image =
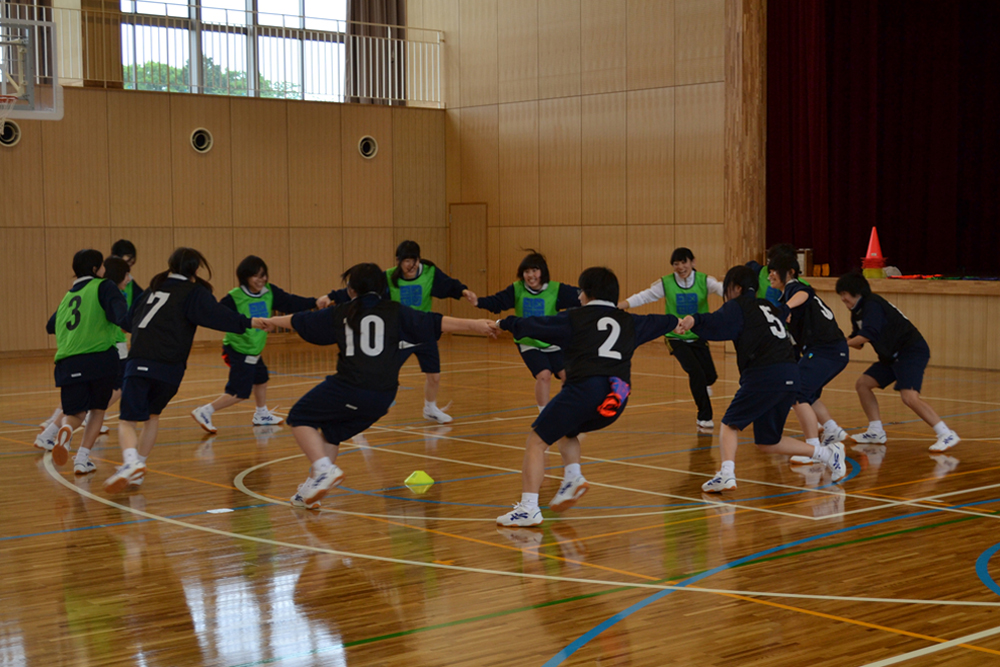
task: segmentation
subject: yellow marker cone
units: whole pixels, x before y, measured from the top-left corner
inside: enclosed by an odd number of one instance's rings
[[[407,477],[404,483],[412,492],[419,494],[423,494],[433,485],[434,481],[425,471],[417,470]]]

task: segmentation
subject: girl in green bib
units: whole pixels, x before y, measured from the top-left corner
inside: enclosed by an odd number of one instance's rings
[[[549,271],[545,256],[531,249],[517,268],[518,280],[502,291],[490,296],[468,299],[473,306],[497,313],[515,308],[516,317],[547,316],[554,315],[561,310],[580,306],[578,287],[549,280]],[[554,345],[526,337],[515,340],[522,358],[535,380],[535,397],[539,412],[549,401],[552,376],[565,382],[565,361],[562,349]]]
[[[268,370],[261,356],[267,340],[267,331],[251,329],[239,334],[227,333],[223,340],[223,358],[229,367],[229,378],[223,394],[213,402],[196,408],[191,413],[193,419],[207,432],[216,433],[217,429],[212,422],[212,416],[216,411],[224,409],[249,398],[252,392],[256,403],[256,409],[252,421],[254,427],[279,425],[284,419],[268,411],[266,403],[266,392],[269,379]],[[221,305],[251,318],[259,317],[264,318],[271,317],[275,311],[290,314],[317,308],[317,299],[290,294],[268,282],[268,269],[264,260],[251,254],[241,261],[236,272],[240,286],[233,289],[220,301]]]

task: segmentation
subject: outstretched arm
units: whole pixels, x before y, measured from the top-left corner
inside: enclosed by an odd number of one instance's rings
[[[496,338],[500,329],[495,321],[483,319],[468,319],[443,316],[441,326],[442,332],[471,332],[486,335],[492,338]]]

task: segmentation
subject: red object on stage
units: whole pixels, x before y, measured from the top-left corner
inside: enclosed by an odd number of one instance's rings
[[[866,255],[863,259],[862,266],[863,269],[879,269],[884,267],[886,261],[882,254],[876,228],[873,227],[871,233],[868,249]]]

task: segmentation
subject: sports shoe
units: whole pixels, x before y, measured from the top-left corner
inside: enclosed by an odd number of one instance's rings
[[[425,406],[423,412],[424,418],[431,421],[435,421],[442,424],[448,423],[453,421],[452,417],[446,413],[436,405],[430,406]]]
[[[512,510],[503,515],[497,517],[496,523],[503,526],[516,526],[525,527],[536,526],[542,523],[543,519],[539,506],[529,506],[521,502],[519,502],[514,505]]]
[[[130,485],[136,486],[140,485],[145,472],[146,466],[144,462],[136,462],[134,463],[127,463],[117,468],[115,473],[104,482],[104,488],[107,493],[113,494],[122,492]]]
[[[731,475],[724,475],[720,470],[713,478],[702,485],[702,491],[709,493],[720,493],[725,490],[729,490],[737,488],[735,476]]]
[[[34,447],[46,451],[52,451],[55,445],[55,441],[54,438],[48,438],[43,433],[35,437],[34,443]]]
[[[73,428],[68,425],[63,425],[59,430],[56,436],[54,445],[51,451],[53,463],[58,466],[64,465],[68,460],[68,456],[70,449],[70,444],[73,434]]]
[[[332,467],[321,473],[315,478],[309,477],[299,488],[297,495],[301,495],[303,503],[308,507],[319,501],[322,497],[326,495],[329,489],[340,484],[343,480],[345,476],[344,472],[338,466],[334,465]]]
[[[252,422],[253,426],[275,426],[282,423],[285,419],[270,412],[263,414],[255,413]]]
[[[309,509],[317,509],[321,507],[321,502],[317,500],[317,501],[310,503],[306,503],[303,494],[303,489],[308,483],[308,481],[300,485],[296,493],[291,497],[290,502],[291,506],[293,507]]]
[[[842,442],[847,439],[848,433],[843,429],[838,427],[835,431],[826,431],[824,428],[822,444],[825,446],[830,446],[835,442]]]
[[[696,424],[698,428],[710,430],[714,428],[714,420],[696,420]]]
[[[796,465],[807,465],[813,463],[819,462],[819,459],[811,457],[797,455],[795,456],[791,456],[789,460],[791,464]]]
[[[961,439],[955,431],[949,430],[946,434],[938,438],[936,442],[928,448],[930,451],[939,452],[945,451],[953,447],[960,442]]]
[[[212,424],[211,415],[205,409],[205,405],[192,410],[191,415],[194,420],[207,432],[213,434],[217,433],[217,428]]]
[[[851,436],[854,441],[863,444],[883,444],[887,442],[887,437],[884,431],[880,432],[873,432],[869,430],[859,434],[855,434]]]
[[[89,423],[90,417],[90,413],[88,412],[80,426],[81,429],[85,429]],[[102,425],[100,429],[99,434],[109,434],[110,430],[106,423],[102,422]]]
[[[561,513],[571,508],[589,489],[589,485],[583,476],[580,475],[569,481],[563,481],[558,491],[554,496],[549,503],[549,507],[552,511]]]
[[[76,462],[74,465],[74,473],[77,475],[86,475],[96,471],[97,467],[95,463],[89,459],[84,462]]]
[[[848,471],[845,450],[842,443],[835,443],[829,448],[831,457],[827,465],[830,469],[832,474],[831,481],[835,482],[845,477]]]

